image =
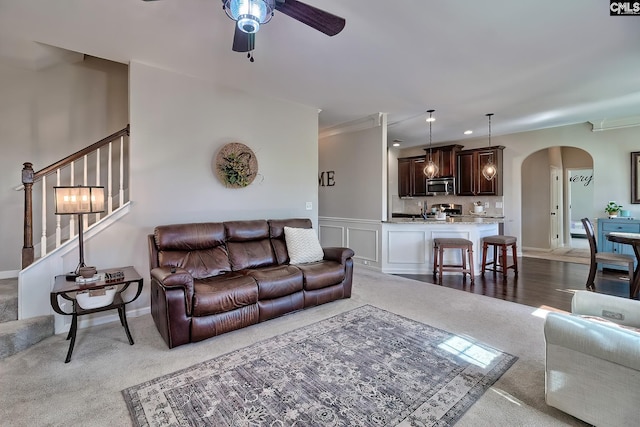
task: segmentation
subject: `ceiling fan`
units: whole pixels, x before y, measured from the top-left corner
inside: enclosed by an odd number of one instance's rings
[[[269,23],[276,10],[329,36],[333,36],[341,32],[345,25],[345,19],[296,0],[222,0],[224,10],[229,17],[236,22],[232,50],[238,52],[248,52],[249,59],[253,62],[252,52],[255,46],[255,35],[261,24]]]

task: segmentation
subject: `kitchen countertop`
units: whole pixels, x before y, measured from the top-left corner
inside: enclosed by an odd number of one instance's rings
[[[438,224],[495,224],[504,223],[505,218],[503,217],[484,215],[463,215],[461,216],[449,216],[444,220],[439,220],[432,218],[423,219],[419,216],[415,218],[392,218],[388,220],[382,223],[399,224],[427,224],[431,225]]]

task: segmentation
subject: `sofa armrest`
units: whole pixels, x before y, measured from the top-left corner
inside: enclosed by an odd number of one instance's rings
[[[156,281],[161,286],[166,289],[183,288],[185,295],[185,299],[187,314],[191,314],[191,304],[194,292],[194,287],[193,278],[187,270],[179,267],[158,267],[152,269],[150,273],[151,279]]]
[[[343,265],[347,262],[346,261],[354,256],[354,252],[351,248],[335,247],[326,247],[321,249],[323,249],[324,255],[323,260],[329,260],[338,262]]]
[[[575,292],[572,301],[572,313],[576,314],[600,317],[609,321],[622,325],[640,328],[640,301],[582,290]]]
[[[640,333],[620,327],[570,314],[556,313],[549,313],[544,323],[544,335],[547,346],[552,345],[566,348],[636,370],[640,370]]]

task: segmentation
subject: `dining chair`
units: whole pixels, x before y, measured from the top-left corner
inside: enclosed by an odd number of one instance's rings
[[[583,218],[581,221],[585,230],[590,249],[590,259],[591,257],[589,274],[587,279],[586,288],[593,291],[595,287],[594,281],[598,266],[598,263],[605,264],[609,264],[625,266],[628,268],[629,284],[631,287],[633,283],[634,267],[635,257],[631,255],[606,252],[598,252],[593,226],[591,222],[588,218]]]

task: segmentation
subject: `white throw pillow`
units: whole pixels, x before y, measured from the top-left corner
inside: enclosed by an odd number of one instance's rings
[[[324,258],[324,253],[321,247],[315,230],[311,228],[295,228],[284,226],[285,239],[290,260],[290,264],[300,264],[320,261]]]

